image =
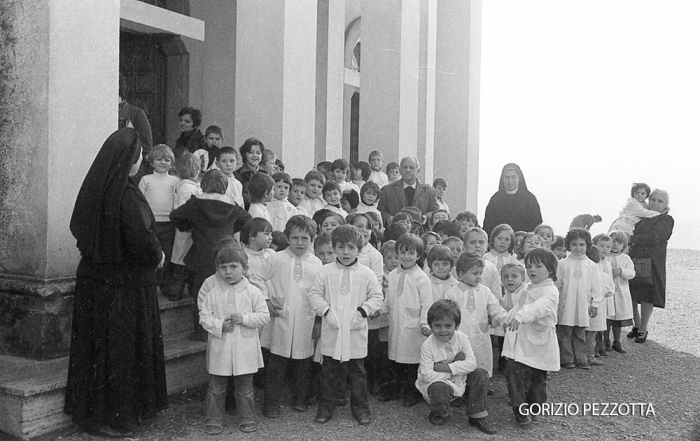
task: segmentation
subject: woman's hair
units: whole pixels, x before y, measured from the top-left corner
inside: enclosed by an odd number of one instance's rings
[[[504,231],[508,232],[510,236],[511,240],[510,245],[508,249],[508,252],[512,253],[515,245],[515,233],[511,226],[507,224],[499,224],[493,229],[489,237],[489,247],[492,249],[494,246],[494,239]]]
[[[249,182],[248,188],[249,196],[252,203],[256,202],[260,202],[265,196],[267,192],[271,191],[274,187],[275,182],[272,177],[265,173],[260,172],[253,174]]]
[[[612,240],[615,241],[621,242],[623,245],[623,249],[628,246],[629,239],[628,235],[624,232],[620,230],[612,230],[609,235]]]
[[[364,161],[357,161],[359,162],[354,162],[353,165],[354,166],[356,170],[360,170],[362,174],[362,179],[367,182],[371,175],[371,169],[368,163]],[[354,175],[353,178],[354,180]]]
[[[270,222],[263,218],[253,218],[246,222],[241,231],[240,236],[240,241],[248,246],[250,244],[250,240],[253,239],[260,233],[272,232],[272,226]]]
[[[370,191],[374,193],[378,196],[380,195],[380,189],[377,183],[376,183],[372,181],[368,181],[361,187],[360,192],[360,197],[364,204],[364,195],[368,192]]]
[[[398,254],[401,249],[408,251],[416,251],[417,255],[420,256],[424,253],[424,248],[422,240],[417,236],[411,233],[406,233],[397,239],[395,245],[395,249]]]
[[[247,270],[248,268],[248,259],[244,249],[238,244],[234,242],[227,245],[222,248],[217,252],[216,257],[216,265],[219,265],[233,262],[241,264],[242,267]]]
[[[245,163],[246,159],[246,156],[251,150],[253,146],[259,146],[261,153],[264,153],[265,150],[264,145],[261,141],[253,137],[249,137],[251,138],[246,139],[239,149],[242,159]]]
[[[572,228],[567,234],[565,238],[565,243],[566,249],[570,249],[570,245],[573,240],[580,239],[584,239],[586,244],[586,250],[590,249],[592,245],[591,235],[589,231],[582,228]]]
[[[456,270],[458,275],[463,273],[474,267],[482,268],[486,267],[483,261],[480,257],[473,253],[465,252],[459,258],[456,264]]]
[[[148,161],[152,163],[156,159],[164,157],[169,158],[172,164],[175,160],[175,158],[172,149],[168,146],[164,144],[158,144],[152,148],[148,155]]]
[[[392,223],[384,230],[383,237],[384,241],[395,241],[408,232],[404,225],[396,223]]]
[[[202,178],[201,183],[200,182],[203,193],[212,193],[225,194],[227,190],[228,186],[228,180],[224,174],[219,169],[213,169],[206,172]]]
[[[653,195],[661,195],[666,201],[666,209],[668,210],[670,207],[670,199],[668,191],[662,189],[656,188],[649,193],[649,198]]]
[[[435,245],[428,253],[427,258],[428,264],[432,269],[432,264],[437,261],[444,261],[449,262],[451,270],[454,266],[454,257],[451,252],[448,246],[444,245]]]
[[[646,191],[648,197],[651,193],[651,189],[650,186],[645,183],[633,183],[632,186],[631,191],[630,193],[632,197],[634,197],[634,193],[638,190],[642,189]]]
[[[271,245],[274,245],[276,247],[276,251],[282,251],[289,247],[288,238],[283,232],[277,231],[272,231],[272,238]]]
[[[302,232],[306,232],[310,237],[311,241],[313,242],[317,229],[316,223],[310,218],[304,215],[293,215],[287,222],[285,226],[284,233],[288,238],[294,229],[298,230]]]
[[[192,119],[193,123],[194,129],[196,129],[201,125],[202,117],[202,112],[198,109],[189,106],[182,108],[178,114],[178,117],[181,117],[187,114],[189,114]]]
[[[558,260],[556,256],[551,250],[544,248],[537,248],[539,249],[532,250],[525,258],[524,262],[526,266],[532,263],[535,264],[541,264],[545,266],[548,272],[550,277],[553,281],[557,281],[556,275],[558,263]]]
[[[474,225],[475,226],[479,226],[478,220],[475,214],[469,211],[462,211],[456,215],[455,220],[462,222],[463,221],[471,221]]]
[[[173,172],[181,179],[195,179],[199,175],[201,164],[200,158],[191,154],[189,151],[184,151],[175,162],[173,166]]]
[[[304,180],[307,184],[308,183],[312,180],[316,180],[320,182],[322,185],[325,184],[325,176],[319,171],[315,170],[311,170],[305,175]]]
[[[359,251],[363,246],[363,239],[362,235],[359,230],[355,227],[351,225],[341,225],[333,230],[331,234],[332,243],[334,248],[340,244],[353,244],[357,246]]]
[[[445,299],[443,300],[439,300],[432,304],[428,311],[427,316],[428,324],[431,325],[436,321],[446,318],[452,319],[455,323],[455,329],[458,329],[461,323],[461,312],[457,303],[449,299]]]

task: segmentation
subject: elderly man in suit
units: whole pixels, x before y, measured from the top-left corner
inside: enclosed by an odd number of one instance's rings
[[[420,183],[417,178],[420,168],[420,164],[418,160],[415,156],[407,156],[402,159],[400,163],[400,170],[402,179],[382,187],[378,204],[378,207],[387,225],[391,223],[393,217],[405,207],[409,206],[413,206],[419,209],[423,215],[438,209],[436,191],[429,185]]]

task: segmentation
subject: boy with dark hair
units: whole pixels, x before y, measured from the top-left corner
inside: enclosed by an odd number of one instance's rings
[[[469,424],[487,434],[495,434],[496,430],[486,418],[487,414],[485,404],[488,388],[488,380],[486,372],[477,366],[477,362],[466,334],[458,330],[461,323],[461,309],[454,301],[446,299],[435,302],[428,311],[427,318],[432,333],[421,346],[420,365],[416,386],[430,406],[429,421],[435,425],[443,425],[450,415],[450,403],[456,398],[466,395],[466,413],[469,418]]]
[[[307,184],[303,179],[297,178],[292,178],[292,185],[288,195],[288,200],[296,209],[298,214],[301,214],[311,218],[311,214],[304,208],[303,208],[301,204],[304,198],[307,188]]]
[[[336,263],[324,265],[318,273],[308,294],[309,301],[316,314],[323,317],[321,337],[323,360],[321,375],[321,397],[315,422],[326,423],[332,418],[335,410],[335,399],[338,383],[350,376],[351,410],[354,418],[363,426],[371,422],[367,394],[366,374],[364,368],[364,359],[367,355],[368,331],[367,317],[379,310],[382,300],[382,290],[375,274],[368,268],[358,263],[357,256],[363,244],[362,234],[357,228],[349,225],[342,225],[333,230],[331,236],[336,259]]]
[[[344,219],[348,214],[342,207],[341,202],[342,192],[341,188],[337,182],[333,181],[328,181],[323,187],[323,197],[326,202],[325,208],[335,213],[340,214]]]
[[[433,187],[434,187],[436,191],[436,195],[437,203],[440,209],[445,210],[449,214],[449,207],[447,203],[443,200],[447,187],[447,182],[442,178],[436,178],[433,183]]]
[[[334,160],[331,166],[331,172],[334,180],[340,187],[342,193],[346,193],[351,190],[355,190],[359,196],[360,192],[360,188],[357,185],[350,181],[346,180],[349,167],[349,162],[343,158]]]
[[[225,146],[218,149],[216,156],[217,166],[227,178],[228,184],[226,195],[230,198],[232,204],[235,203],[242,207],[244,206],[243,189],[241,182],[233,175],[237,167],[237,157],[238,157],[234,148],[229,146]]]
[[[369,178],[369,182],[373,182],[377,184],[380,189],[384,186],[389,184],[389,180],[387,174],[382,171],[383,155],[380,151],[375,150],[370,153],[368,158],[371,170],[371,173]]]
[[[206,146],[207,146],[206,150],[208,154],[208,161],[205,165],[207,170],[211,167],[214,162],[218,157],[218,152],[220,148],[224,138],[223,131],[219,126],[215,125],[211,125],[206,128],[204,137],[205,137]]]
[[[311,170],[305,175],[304,180],[306,183],[306,190],[305,195],[300,205],[304,209],[307,211],[309,216],[312,217],[318,211],[324,208],[326,202],[322,197],[322,192],[326,179],[322,172],[315,170]]]
[[[358,194],[353,189],[348,192],[343,194],[341,198],[341,208],[347,212],[348,214],[355,213],[359,204],[359,198]]]
[[[438,221],[434,226],[432,230],[440,236],[442,243],[449,237],[461,237],[460,230],[460,226],[458,221],[454,220],[450,220],[446,221]]]

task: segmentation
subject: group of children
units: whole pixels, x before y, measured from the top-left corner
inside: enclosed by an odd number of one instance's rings
[[[291,387],[293,409],[302,413],[317,402],[316,422],[324,423],[333,418],[337,406],[344,406],[349,388],[351,414],[362,426],[371,422],[368,393],[376,395],[381,403],[398,399],[408,408],[424,399],[430,404],[429,422],[439,425],[448,420],[451,406],[465,406],[470,425],[488,434],[497,433],[485,410],[496,352],[498,372],[505,373],[516,422],[526,428],[532,423],[526,406],[547,401],[547,371],[603,364],[599,358],[611,350],[623,353],[619,330],[633,318],[628,282],[634,275],[633,263],[625,253],[627,234],[618,230],[592,238],[586,229],[571,229],[565,237],[555,236],[551,226],[539,225],[534,232],[515,232],[505,223],[488,233],[479,227],[475,214],[461,211],[453,220],[442,197],[448,185],[442,178],[435,181],[441,208],[425,217],[414,207],[406,207],[385,226],[377,207],[381,186],[399,178],[397,165],[383,172],[381,152],[371,152],[368,163],[357,163],[348,177],[349,164],[343,159],[321,164],[302,179],[291,179],[270,150],[242,148],[240,158],[234,148],[214,146],[215,160],[203,160],[203,154],[183,153],[176,161],[168,146],[157,145],[148,156],[155,172],[142,178],[139,185],[156,215],[156,231],[171,262],[161,276],[162,290],[173,301],[181,298],[185,284],[195,298],[195,338],[208,340],[207,364],[210,380],[206,401],[205,433],[221,434],[225,408],[235,406],[242,432],[255,431],[253,378],[264,391],[263,416],[279,418],[285,378]],[[245,166],[256,171],[244,185],[235,176],[241,157]],[[224,139],[221,129],[209,127],[204,137],[213,138]]]

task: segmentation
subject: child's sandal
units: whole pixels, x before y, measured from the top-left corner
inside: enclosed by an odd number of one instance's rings
[[[209,435],[219,435],[222,431],[222,426],[218,424],[213,423],[209,423],[205,425],[205,433]]]
[[[646,339],[647,341],[648,332],[639,332],[635,338],[634,341],[636,343],[645,343]]]
[[[239,424],[239,428],[242,432],[247,433],[255,432],[257,429],[257,425],[255,421],[247,421]]]

